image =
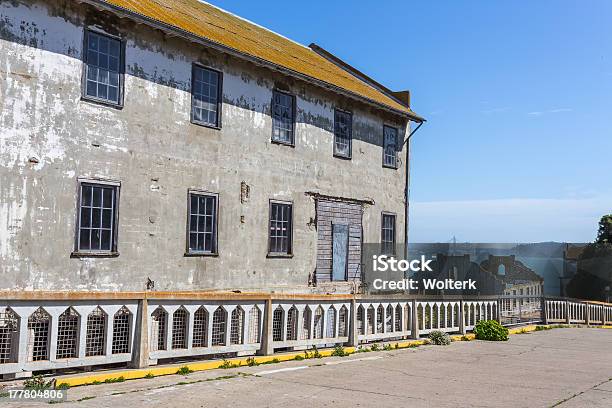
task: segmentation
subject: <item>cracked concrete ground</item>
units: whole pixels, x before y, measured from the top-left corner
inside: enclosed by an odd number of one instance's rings
[[[608,407],[612,406],[612,330],[574,328],[553,330],[512,336],[508,342],[500,343],[475,341],[454,343],[449,346],[426,346],[410,349],[355,354],[349,357],[306,360],[269,365],[193,373],[187,376],[178,375],[69,389],[69,401],[61,406],[96,407],[227,407],[265,407],[272,406],[313,407],[352,407],[356,406],[399,407]]]

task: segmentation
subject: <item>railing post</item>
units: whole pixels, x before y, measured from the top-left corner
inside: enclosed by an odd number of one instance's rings
[[[136,326],[134,334],[134,347],[132,355],[132,360],[129,365],[132,368],[143,368],[149,366],[149,362],[148,315],[148,301],[146,297],[139,301],[135,324]]]
[[[495,320],[497,320],[501,325],[502,323],[502,317],[500,309],[502,302],[503,301],[499,298],[498,297],[495,301],[495,307],[496,311],[494,316],[490,317]]]
[[[357,319],[357,309],[356,300],[354,297],[351,299],[350,310],[350,316],[349,335],[348,346],[354,347],[358,346]]]
[[[266,302],[264,310],[263,323],[264,323],[262,336],[261,347],[259,351],[259,355],[269,355],[273,354],[274,350],[272,342],[273,342],[273,319],[272,300],[270,297]]]
[[[565,309],[566,317],[565,321],[569,326],[570,322],[570,307],[569,302],[567,299],[565,302]]]
[[[412,318],[411,337],[414,339],[419,339],[419,325],[418,318],[417,303],[416,299],[412,299],[412,309],[411,307]]]
[[[590,314],[591,312],[591,308],[589,303],[586,303],[586,312],[585,321],[587,326],[591,325],[590,324],[591,318]]]
[[[541,299],[542,320],[542,321],[544,324],[548,324],[548,316],[547,305],[546,300],[544,296],[542,296]]]
[[[460,334],[465,335],[466,333],[465,323],[464,302],[465,301],[461,300],[459,302],[459,315],[460,313],[459,320],[459,330]]]

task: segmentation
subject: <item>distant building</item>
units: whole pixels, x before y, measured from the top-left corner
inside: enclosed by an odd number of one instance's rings
[[[461,294],[476,295],[492,295],[501,293],[503,289],[501,281],[487,271],[483,271],[477,263],[472,261],[469,254],[459,255],[450,255],[438,253],[431,264],[432,272],[419,272],[413,276],[413,279],[421,280],[424,279],[436,279],[440,280],[449,279],[457,280],[461,281],[471,279],[476,281],[477,290],[454,290],[450,291],[432,290],[426,290],[420,285],[419,293],[428,294],[450,294],[457,295]]]
[[[539,314],[541,303],[539,297],[543,294],[544,288],[544,279],[537,274],[532,270],[521,262],[516,260],[514,255],[506,256],[499,256],[489,255],[489,258],[481,263],[481,268],[487,271],[503,282],[503,295],[508,296],[516,296],[516,299],[507,299],[502,303],[501,307],[505,314],[509,316],[520,316],[527,317],[531,314],[535,315]]]
[[[487,259],[479,264],[470,260],[470,255],[448,255],[439,253],[431,264],[432,272],[420,272],[413,276],[414,279],[441,279],[465,280],[472,279],[476,281],[477,290],[452,291],[452,294],[487,295],[538,296],[543,295],[543,278],[521,262],[516,260],[514,255],[504,256],[489,255]],[[444,294],[444,291],[434,290],[424,291],[421,286],[420,292],[426,294]]]
[[[516,260],[514,255],[506,256],[499,256],[489,255],[489,258],[480,264],[482,270],[487,271],[502,281],[504,285],[503,294],[506,295],[529,296],[540,296],[543,292],[543,285],[544,279],[521,262]]]

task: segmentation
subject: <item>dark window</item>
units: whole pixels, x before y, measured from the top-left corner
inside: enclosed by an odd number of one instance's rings
[[[389,126],[384,126],[383,145],[383,166],[388,167],[397,168],[397,143],[398,145],[397,136],[397,129]]]
[[[192,76],[192,122],[214,127],[220,127],[220,121],[222,86],[222,73],[195,65],[194,64]]]
[[[292,205],[288,203],[271,202],[270,205],[269,241],[269,253],[273,255],[276,254],[284,255],[291,254],[292,227]]]
[[[213,194],[195,193],[189,193],[189,217],[188,236],[189,234],[188,252],[192,253],[217,254],[217,195]]]
[[[393,214],[382,213],[381,236],[381,252],[384,254],[395,254],[395,224],[396,216]]]
[[[78,224],[77,252],[111,252],[116,251],[117,211],[117,202],[118,186],[113,185],[86,183],[80,183],[79,215]]]
[[[84,58],[85,60],[85,82],[84,97],[109,103],[119,105],[121,100],[122,78],[122,54],[121,49],[122,45],[120,40],[90,31],[86,31],[86,38]]]
[[[334,154],[341,157],[350,158],[351,156],[352,134],[352,118],[351,114],[343,111],[335,110],[334,115]]]
[[[292,145],[294,144],[294,130],[295,108],[295,97],[292,95],[277,91],[273,91],[272,111],[273,127],[273,131],[272,140],[275,141]]]

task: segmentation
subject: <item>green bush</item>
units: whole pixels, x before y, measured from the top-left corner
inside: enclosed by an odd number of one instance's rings
[[[432,344],[437,345],[449,345],[451,342],[450,336],[446,333],[438,330],[437,330],[430,332],[430,333],[428,337]]]
[[[507,341],[509,332],[507,328],[503,327],[498,321],[492,320],[481,320],[475,325],[474,332],[476,339],[480,340],[491,341]]]
[[[193,372],[188,366],[182,366],[177,370],[176,374],[181,375],[187,375]]]
[[[53,380],[48,381],[48,382],[44,379],[42,375],[36,375],[31,378],[24,381],[23,385],[25,389],[34,390],[43,390],[51,388],[53,384]]]
[[[336,345],[332,353],[331,352],[331,356],[335,356],[342,357],[347,356],[350,354],[345,351],[343,346],[341,345]]]
[[[241,366],[241,364],[240,362],[236,363],[232,363],[229,361],[225,359],[223,359],[223,361],[221,365],[217,368],[223,369],[227,369],[236,368]]]

